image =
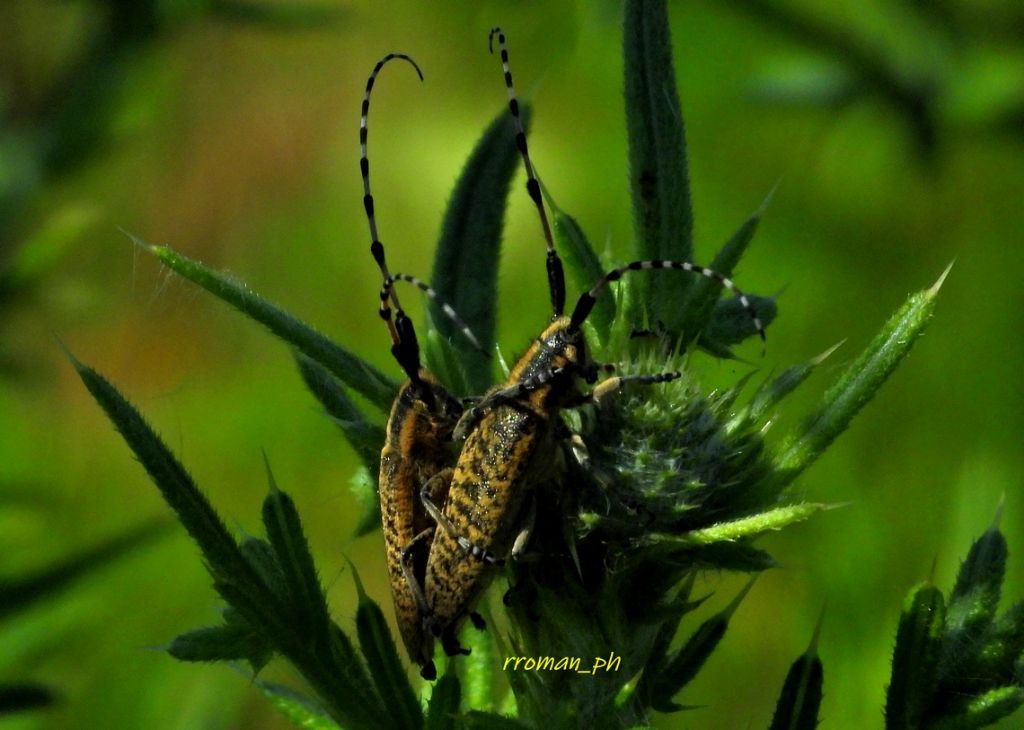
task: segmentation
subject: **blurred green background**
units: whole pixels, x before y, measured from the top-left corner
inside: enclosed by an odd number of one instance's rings
[[[517,86],[536,105],[530,148],[546,185],[597,246],[625,258],[632,238],[621,89],[620,8],[615,2],[358,3],[309,0],[116,2],[5,0],[0,18],[0,579],[29,573],[169,512],[59,351],[54,335],[107,376],[145,412],[232,525],[257,532],[265,480],[259,450],[266,449],[280,483],[298,502],[338,622],[351,628],[356,596],[342,556],[353,558],[374,598],[388,604],[381,537],[350,539],[358,513],[347,486],[357,459],[304,390],[287,349],[249,321],[136,252],[120,228],[232,272],[263,294],[398,377],[376,314],[378,282],[362,215],[357,132],[364,80],[378,58],[391,50],[413,54],[425,72],[422,86],[407,67],[389,68],[375,92],[369,144],[381,231],[393,268],[427,276],[446,199],[467,153],[505,100],[498,61],[486,53],[487,30],[499,22],[508,33]],[[784,434],[910,292],[930,285],[955,258],[931,328],[877,399],[796,487],[809,500],[849,503],[764,543],[786,567],[762,575],[711,661],[680,701],[703,709],[655,719],[659,727],[733,728],[766,726],[788,665],[804,649],[824,605],[825,728],[879,727],[895,622],[906,590],[933,571],[947,590],[962,557],[1006,497],[1003,525],[1012,546],[1007,600],[1024,598],[1024,495],[1021,491],[1024,231],[1024,12],[1014,0],[764,3],[676,2],[671,17],[680,94],[688,127],[697,252],[705,259],[779,185],[737,281],[747,290],[782,293],[764,359],[754,344],[740,351],[747,363],[692,358],[708,385],[727,384],[756,367],[763,375],[847,341],[781,415],[769,436]],[[55,707],[1,721],[3,728],[287,728],[244,678],[221,666],[180,665],[158,649],[179,632],[216,621],[217,601],[192,543],[177,527],[0,626],[0,681],[43,681],[61,696]],[[548,316],[539,227],[519,184],[511,199],[500,278],[499,334],[506,357],[519,352]],[[724,606],[743,578],[705,575],[711,612]],[[872,63],[921,96],[894,94]],[[267,676],[293,682],[286,667],[274,666]]]

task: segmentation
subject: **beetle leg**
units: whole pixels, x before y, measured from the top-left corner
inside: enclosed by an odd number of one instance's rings
[[[402,573],[408,584],[419,609],[424,616],[428,615],[430,612],[421,583],[414,574],[412,563],[414,550],[419,549],[433,537],[436,528],[430,527],[417,534],[401,552],[401,565]]]
[[[537,501],[535,497],[531,496],[530,501],[530,507],[522,527],[514,541],[510,554],[511,558],[516,559],[520,556],[527,546],[536,522],[537,505]]]
[[[459,533],[456,527],[437,505],[434,501],[432,489],[435,480],[451,481],[452,469],[448,468],[430,478],[423,487],[420,494],[421,500],[432,519],[453,538],[462,549],[470,555],[484,562],[498,566],[503,566],[505,561],[497,556],[492,552],[473,543]]]
[[[627,385],[632,384],[650,385],[668,382],[681,377],[681,373],[677,371],[666,372],[646,375],[638,375],[616,376],[603,381],[589,393],[583,393],[571,400],[562,407],[569,408],[576,408],[592,403],[600,406],[602,399],[618,391]]]

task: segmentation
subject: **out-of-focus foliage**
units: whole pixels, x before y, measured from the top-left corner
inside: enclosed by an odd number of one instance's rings
[[[727,4],[758,22],[768,33],[779,33],[810,53],[762,75],[754,83],[755,94],[772,103],[839,108],[847,105],[881,102],[902,122],[909,140],[923,159],[930,162],[965,135],[1009,135],[1024,140],[1024,57],[1021,53],[1021,33],[1024,29],[1024,11],[1018,3],[1004,1],[969,3],[950,0],[926,1],[906,0],[870,13],[847,17],[841,8],[830,14],[810,5],[769,0],[728,0]]]
[[[59,8],[34,9],[25,2],[7,3],[0,11],[0,19],[11,36],[0,59],[7,62],[0,67],[0,308],[32,296],[32,291],[71,245],[81,238],[96,221],[97,211],[90,205],[52,206],[45,193],[125,141],[124,115],[133,113],[127,98],[133,77],[143,72],[159,52],[159,46],[198,22],[223,20],[240,24],[258,24],[277,29],[320,27],[341,19],[339,10],[300,3],[274,4],[241,0],[202,0],[198,3],[157,0],[83,0],[62,12]],[[36,84],[39,69],[31,65],[34,44],[51,42],[52,23],[71,38],[67,46],[53,51],[66,56],[59,68],[49,68],[45,84]],[[29,58],[18,57],[17,50],[27,51]]]
[[[405,3],[343,5],[331,23],[282,29],[181,10],[175,31],[132,53],[110,113],[113,136],[60,176],[38,179],[14,249],[43,271],[24,306],[4,307],[0,356],[19,365],[19,379],[0,384],[0,506],[5,574],[19,574],[165,509],[65,366],[50,334],[55,332],[134,396],[211,492],[229,520],[254,530],[263,485],[258,449],[267,447],[280,480],[292,487],[336,617],[355,617],[357,604],[341,572],[343,549],[359,566],[370,597],[387,599],[382,551],[375,537],[348,543],[358,517],[347,488],[359,457],[341,446],[335,426],[311,407],[289,356],[221,306],[138,259],[118,226],[229,271],[396,377],[376,314],[377,275],[365,251],[355,127],[367,66],[391,49],[412,52],[424,68],[426,84],[394,82],[376,96],[375,193],[389,220],[389,255],[412,273],[428,272],[447,195],[470,148],[505,98],[485,48],[487,30],[498,22],[516,38],[516,70],[535,111],[530,146],[546,185],[602,251],[624,259],[632,238],[622,102],[619,4]],[[924,158],[904,114],[868,92],[845,104],[763,104],[765,86],[807,66],[827,84],[849,64],[755,16],[712,3],[674,3],[671,18],[679,93],[687,125],[696,258],[706,261],[779,183],[738,276],[758,291],[778,292],[787,317],[774,330],[762,371],[783,370],[785,352],[809,359],[843,337],[849,339],[792,398],[807,405],[909,292],[957,259],[943,290],[942,315],[886,391],[798,484],[809,500],[853,504],[766,543],[786,568],[764,574],[690,691],[734,727],[772,714],[775,698],[763,691],[762,676],[784,677],[795,648],[806,644],[825,598],[829,606],[818,649],[828,669],[821,716],[830,726],[871,727],[879,723],[900,586],[912,585],[936,558],[936,585],[952,583],[959,553],[1008,485],[1019,483],[1021,328],[1023,147],[1011,111],[1022,75],[1018,4],[1011,0],[833,4],[794,0],[776,4],[884,45],[900,63],[934,59],[921,14],[945,13],[954,51],[940,66],[946,84],[933,153]],[[20,670],[0,680],[30,677],[59,685],[66,701],[19,723],[24,727],[279,727],[262,698],[223,669],[186,667],[145,648],[217,617],[199,561],[180,559],[189,543],[177,537],[80,585],[41,614],[18,616],[0,630],[0,643]],[[77,67],[101,21],[91,2],[0,2],[0,75],[4,110],[46,98]],[[497,337],[507,357],[525,346],[548,310],[536,221],[524,201],[512,200],[500,274]],[[1020,501],[1011,491],[1002,527],[1011,545],[1024,545]],[[742,364],[700,365],[702,378],[730,383]],[[14,138],[0,157],[13,166],[29,148]],[[733,580],[707,576],[711,588],[727,596],[740,590]],[[1009,564],[1006,592],[1021,584],[1022,567]],[[714,684],[724,666],[731,681]]]

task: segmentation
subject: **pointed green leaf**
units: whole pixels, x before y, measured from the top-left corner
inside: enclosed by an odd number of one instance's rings
[[[385,432],[383,426],[369,422],[345,391],[344,386],[325,368],[315,361],[298,351],[295,355],[300,372],[307,387],[338,426],[365,466],[374,473],[379,470],[380,453],[385,439]]]
[[[51,706],[57,699],[53,691],[47,686],[35,683],[5,683],[0,685],[0,716]]]
[[[323,706],[315,700],[305,696],[289,688],[279,684],[256,680],[255,683],[268,699],[270,703],[279,713],[298,727],[307,730],[341,730],[341,726],[332,720]]]
[[[218,272],[167,247],[149,244],[133,236],[134,243],[157,258],[173,271],[195,283],[266,327],[274,334],[326,368],[343,382],[381,409],[388,411],[397,391],[397,383],[356,355],[336,344],[317,331],[253,292],[243,284],[222,273]]]
[[[250,626],[240,621],[235,621],[222,625],[197,629],[176,637],[167,648],[169,654],[180,661],[197,662],[230,661],[245,660],[249,662],[254,672],[258,672],[271,658],[273,651],[267,642]]]
[[[631,696],[637,697],[643,706],[650,705],[652,689],[656,683],[655,679],[662,675],[670,657],[669,649],[673,639],[684,616],[704,601],[690,601],[689,597],[696,577],[696,571],[691,571],[680,587],[675,600],[670,602],[667,610],[663,612],[656,610],[651,612],[652,616],[658,616],[662,622],[655,637],[643,671],[632,692],[625,687],[616,701],[617,705],[624,707],[629,701]]]
[[[439,295],[457,311],[486,349],[495,341],[495,313],[497,294],[497,271],[506,204],[512,179],[518,167],[519,155],[514,143],[515,126],[511,116],[504,108],[487,129],[469,157],[457,183],[447,208],[433,267],[432,282]],[[466,390],[456,389],[462,395],[481,393],[492,383],[491,363],[487,356],[476,349],[457,332],[455,326],[435,305],[431,304],[431,320],[443,337],[451,342],[464,366],[467,379]],[[532,109],[523,102],[520,112],[524,128],[528,127]],[[542,260],[542,250],[537,242],[537,260]]]
[[[946,611],[946,634],[939,666],[939,679],[956,683],[963,677],[962,667],[981,652],[984,637],[992,625],[1000,597],[1008,553],[1006,538],[994,524],[972,546],[967,558],[962,565]]]
[[[942,644],[945,608],[941,591],[929,584],[921,584],[909,595],[901,616],[893,653],[891,678],[887,693],[885,712],[886,726],[889,730],[910,730],[920,727],[934,699],[938,665]]]
[[[578,292],[582,293],[588,291],[605,273],[605,268],[591,246],[582,229],[574,218],[560,209],[545,188],[545,197],[552,212],[553,233],[558,250]],[[607,340],[607,335],[615,315],[615,305],[613,299],[607,293],[598,299],[587,321],[595,328],[602,340]]]
[[[359,600],[356,618],[356,625],[361,649],[374,682],[395,727],[415,729],[423,727],[424,717],[414,690],[410,684],[385,617],[378,604],[367,596],[354,565],[350,564]]]
[[[654,677],[650,688],[651,707],[662,712],[672,712],[683,708],[673,701],[673,697],[694,678],[726,632],[730,619],[753,585],[752,579],[724,610],[705,621],[680,649],[673,653],[658,676]]]
[[[727,426],[727,433],[735,433],[756,423],[768,416],[770,410],[778,405],[781,400],[806,380],[814,370],[842,344],[841,342],[809,361],[792,366],[776,378],[762,384],[750,399],[749,403],[735,414],[730,420]]]
[[[819,722],[818,716],[822,699],[823,675],[823,665],[816,652],[817,631],[807,652],[795,661],[789,670],[777,703],[770,730],[816,730]]]
[[[692,260],[692,236],[693,222],[688,173],[684,123],[676,87],[666,0],[626,0],[624,25],[625,95],[632,199],[637,259]],[[678,332],[683,322],[684,308],[692,282],[691,277],[637,277],[638,301],[648,305],[651,323],[663,323],[670,332]],[[639,321],[638,313],[631,312],[631,321]]]
[[[717,281],[702,276],[694,278],[684,310],[682,333],[687,341],[705,332],[711,322],[715,306],[723,293],[723,288]],[[758,210],[746,220],[718,252],[708,267],[728,277],[732,277],[736,266],[756,232],[762,213],[768,200]]]
[[[966,559],[960,569],[950,600],[947,623],[952,627],[957,621],[956,615],[961,611],[970,614],[981,613],[985,621],[991,621],[994,617],[1001,593],[1002,584],[1005,576],[1008,547],[1006,538],[994,523],[972,546]]]
[[[853,418],[871,399],[910,350],[916,340],[923,332],[934,310],[938,292],[948,272],[948,268],[930,289],[912,295],[908,300],[883,327],[878,335],[826,393],[821,404],[789,439],[775,460],[782,485],[788,484],[814,461],[840,433],[846,429]]]
[[[157,521],[149,521],[137,527],[64,559],[57,563],[32,574],[14,579],[0,579],[0,618],[28,608],[36,603],[51,598],[77,580],[164,534],[172,523],[162,519]]]
[[[185,470],[133,406],[103,377],[67,353],[87,388],[103,409],[151,477],[165,499],[201,550],[208,567],[216,581],[232,584],[249,598],[251,606],[259,608],[259,614],[271,621],[275,616],[275,600],[241,553],[238,546],[219,516]]]
[[[677,535],[651,535],[650,541],[656,543],[668,543],[685,547],[710,545],[716,543],[729,542],[756,537],[771,531],[777,531],[791,524],[803,521],[820,511],[827,509],[828,505],[817,503],[801,503],[777,508],[739,519],[723,522],[704,528]]]
[[[325,647],[330,643],[329,632],[330,621],[324,593],[293,501],[288,494],[279,490],[264,455],[269,485],[269,490],[263,504],[262,517],[268,538],[284,576],[290,599],[287,607],[296,621],[294,629],[305,637],[315,646]]]
[[[447,671],[435,682],[429,701],[426,726],[427,730],[454,730],[458,727],[458,723],[461,699],[461,685],[454,672]]]

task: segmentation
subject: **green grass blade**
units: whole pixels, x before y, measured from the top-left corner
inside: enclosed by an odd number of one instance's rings
[[[629,152],[630,175],[637,259],[691,260],[693,220],[688,173],[684,123],[676,87],[666,0],[626,0],[624,25],[624,84]],[[670,332],[678,332],[682,323],[692,277],[662,277],[637,277],[638,295],[634,301],[648,303],[651,323],[663,322]],[[638,313],[632,312],[630,320],[639,321]]]
[[[157,258],[173,271],[200,286],[264,326],[274,334],[326,368],[343,382],[382,410],[389,410],[397,391],[397,383],[358,356],[338,345],[314,329],[248,289],[245,285],[167,247],[149,244],[133,236],[133,243]]]
[[[386,619],[378,604],[367,595],[354,565],[350,563],[359,601],[356,618],[356,624],[360,645],[372,678],[388,712],[393,727],[414,729],[423,727],[424,716],[416,695],[408,679]]]
[[[326,368],[302,353],[296,351],[295,358],[301,375],[308,389],[338,426],[365,466],[372,474],[379,471],[380,454],[385,438],[384,426],[368,421],[345,391],[344,387]]]
[[[910,350],[929,322],[935,307],[938,292],[948,272],[949,268],[930,289],[914,294],[890,319],[875,338],[826,393],[820,405],[804,422],[794,435],[790,437],[775,459],[781,485],[788,484],[808,467],[850,423],[855,415],[868,403]]]
[[[514,144],[515,126],[511,116],[504,107],[487,129],[471,154],[457,182],[446,211],[432,273],[432,283],[442,299],[454,307],[486,349],[495,341],[497,274],[505,210],[511,182],[518,168],[519,154]],[[464,366],[468,390],[460,394],[481,393],[491,384],[491,361],[486,355],[477,350],[456,331],[454,324],[431,304],[431,318],[438,331],[451,342]],[[528,104],[519,106],[524,128],[528,127],[531,111]],[[538,241],[537,260],[542,261],[542,250]]]

